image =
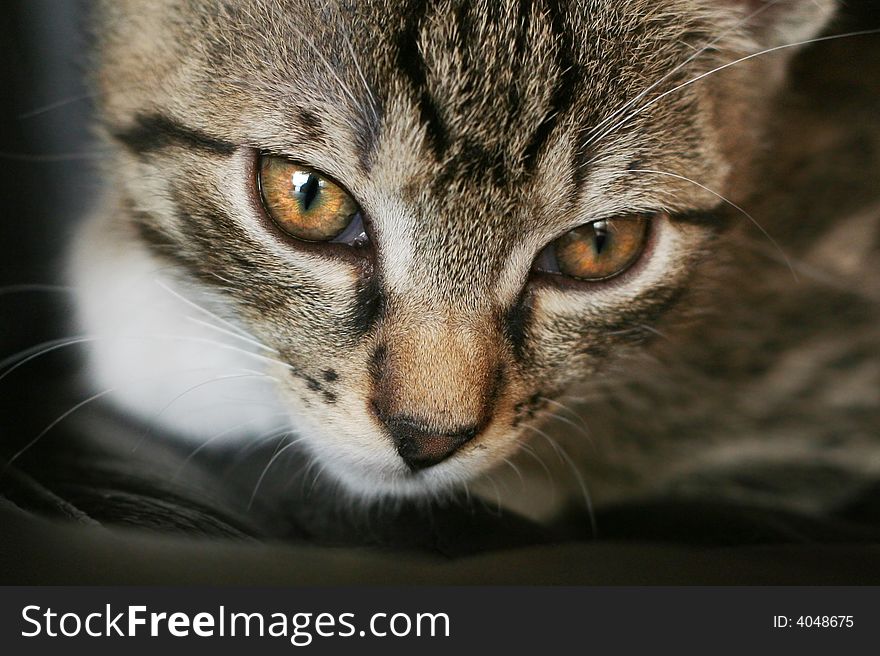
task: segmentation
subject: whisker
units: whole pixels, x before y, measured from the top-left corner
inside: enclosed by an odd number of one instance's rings
[[[258,341],[248,338],[205,321],[192,317],[187,317],[187,320],[193,323],[216,331],[231,337],[236,338],[263,350],[280,356],[280,352]]]
[[[509,459],[505,457],[503,460],[509,467],[513,469],[518,478],[520,482],[521,489],[525,492],[526,486],[525,480],[521,472],[517,466]]]
[[[286,27],[304,42],[308,45],[317,58],[324,66],[332,78],[336,80],[341,89],[349,98],[352,102],[354,107],[358,107],[359,104],[356,97],[347,84],[340,78],[335,69],[312,40],[307,37],[304,33],[289,22],[287,22]]]
[[[667,176],[687,182],[694,185],[711,194],[737,211],[747,218],[768,240],[777,250],[783,258],[795,281],[799,281],[797,274],[789,258],[775,239],[769,233],[750,213],[740,206],[716,191],[690,178],[679,174],[668,172],[646,169],[630,169],[627,173],[643,173]]]
[[[524,427],[533,431],[544,438],[554,449],[564,464],[568,465],[573,477],[578,484],[583,497],[588,514],[592,533],[590,534],[595,538],[597,535],[596,520],[591,497],[588,490],[585,480],[573,461],[570,457],[559,444],[543,431],[531,425],[524,424]]]
[[[136,452],[140,447],[144,441],[153,435],[158,421],[164,414],[169,409],[177,402],[190,393],[211,384],[228,380],[251,378],[271,378],[270,376],[257,372],[248,372],[246,373],[239,373],[217,376],[198,383],[188,388],[174,397],[151,418],[149,426],[141,436],[137,442],[132,448],[132,453]]]
[[[463,479],[462,484],[465,495],[465,500],[468,507],[472,510],[472,503],[471,493],[467,481]]]
[[[286,451],[302,441],[305,438],[300,438],[291,441],[286,445],[275,452],[266,465],[256,483],[248,504],[248,510],[251,509],[264,480],[272,466]],[[294,434],[289,430],[285,435],[285,437]]]
[[[554,496],[556,495],[555,481],[549,468],[542,458],[538,454],[534,448],[527,444],[523,443],[519,444],[519,446],[522,450],[536,461],[546,474],[548,480],[551,484]]]
[[[593,135],[610,122],[622,114],[630,107],[646,96],[654,89],[711,49],[732,32],[756,18],[762,13],[781,0],[771,0],[758,8],[731,27],[697,50],[693,54],[620,107],[612,112],[604,119],[590,130],[589,135]],[[595,142],[588,139],[585,145],[588,146]]]
[[[173,479],[177,478],[196,456],[213,443],[227,435],[256,422],[272,418],[283,416],[287,416],[286,412],[276,413],[266,416],[255,417],[249,420],[226,429],[211,436],[204,441],[187,456],[175,473]],[[278,425],[272,429],[272,432],[287,429],[288,423]]]
[[[641,330],[646,331],[655,335],[665,340],[670,341],[670,338],[663,332],[656,328],[646,324],[639,323],[635,326]]]
[[[27,120],[65,106],[96,97],[99,92],[90,92],[67,97],[47,104],[17,115],[19,120]]]
[[[313,469],[318,463],[318,462],[315,458],[311,457],[308,464],[299,470],[297,471],[297,477],[301,471],[305,470],[302,478],[300,484],[300,489],[301,493],[305,496],[307,491],[305,486],[310,476]]]
[[[492,486],[495,492],[496,500],[496,508],[493,514],[497,517],[501,517],[502,511],[501,492],[494,478],[491,474],[487,473],[483,476]],[[484,502],[482,505],[490,512],[492,512]]]
[[[571,421],[567,420],[563,417],[555,413],[550,413],[552,416],[564,421],[577,429],[590,439],[591,431],[583,416],[572,408],[554,399],[542,396],[538,399],[563,411],[568,413],[576,419],[580,426],[574,426]]]
[[[267,362],[279,365],[288,370],[295,371],[295,368],[291,365],[278,359],[269,357],[240,348],[233,345],[205,338],[191,337],[180,337],[159,335],[155,338],[173,339],[209,344],[222,349],[229,350],[246,355],[253,358]]]
[[[89,336],[78,336],[74,337],[64,338],[44,342],[19,352],[6,358],[0,362],[0,371],[9,366],[0,376],[0,382],[8,376],[21,367],[34,360],[55,351],[75,345],[94,342],[99,340],[99,337]]]
[[[597,524],[592,499],[583,476],[578,469],[568,454],[560,447],[562,453],[572,472],[573,476],[579,485],[588,513],[591,531],[591,535],[595,540],[598,536]]]
[[[541,418],[545,417],[549,417],[562,422],[570,426],[576,430],[583,436],[594,450],[598,450],[589,431],[582,428],[577,424],[560,414],[545,410],[541,415]]]
[[[5,473],[12,464],[27,451],[54,428],[63,421],[83,407],[95,401],[116,391],[116,388],[110,388],[93,395],[78,403],[61,415],[47,426],[33,439],[11,456],[6,462],[1,473]]]
[[[315,475],[312,480],[311,484],[310,484],[305,496],[306,499],[309,499],[320,477],[326,470],[326,464],[322,464],[316,471]]]
[[[564,459],[561,453],[560,448],[556,442],[548,435],[543,431],[535,427],[528,424],[523,424],[523,427],[531,430],[537,433],[546,440],[551,447],[555,452],[560,461],[560,463],[564,464]]]
[[[380,121],[380,120],[377,108],[378,104],[375,95],[368,83],[355,53],[349,36],[344,40],[347,46],[353,62],[364,88],[368,95],[370,102],[370,109],[377,127]]]
[[[0,381],[25,364],[52,352],[75,345],[113,339],[146,340],[164,340],[190,342],[210,345],[221,349],[234,351],[262,361],[279,365],[288,370],[294,370],[293,366],[280,360],[261,355],[229,344],[205,338],[199,337],[176,335],[155,334],[153,335],[104,336],[90,336],[67,338],[45,342],[10,356],[0,363],[0,371],[6,366],[15,363],[0,375]],[[25,360],[20,360],[23,356]]]
[[[228,328],[247,338],[257,341],[256,337],[233,323],[219,316],[215,313],[199,305],[168,286],[156,278],[155,283],[162,289],[190,307],[212,318]]]
[[[232,466],[227,470],[230,472],[241,464],[248,456],[250,452],[261,448],[267,442],[275,438],[280,437],[292,432],[292,427],[288,426],[281,426],[279,427],[274,427],[247,441],[239,448],[235,451],[232,460]]]
[[[840,39],[870,36],[880,34],[880,28],[855,31],[842,34],[819,37],[769,48],[744,56],[703,73],[661,94],[649,101],[620,121],[594,138],[588,139],[586,146],[593,145],[614,132],[640,114],[670,95],[679,91],[712,75],[755,58],[789,49]]]

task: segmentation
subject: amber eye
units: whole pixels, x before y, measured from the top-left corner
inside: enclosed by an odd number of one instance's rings
[[[338,241],[361,246],[366,239],[361,219],[359,206],[347,191],[324,175],[308,167],[277,156],[266,155],[261,158],[259,174],[259,184],[264,205],[274,222],[285,232],[298,239],[314,242]]]
[[[644,249],[648,237],[649,219],[644,216],[636,215],[631,217],[595,221],[572,230],[548,246],[541,254],[534,265],[536,269],[543,272],[560,274],[587,281],[599,281],[616,276],[634,264]]]

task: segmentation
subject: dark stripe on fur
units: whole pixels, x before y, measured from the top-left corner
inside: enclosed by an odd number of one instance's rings
[[[164,115],[158,114],[137,115],[132,126],[114,132],[113,136],[132,152],[140,156],[173,145],[177,145],[224,156],[232,155],[237,149],[236,145],[210,136],[182,124]]]
[[[350,316],[351,330],[359,337],[367,335],[384,314],[385,300],[379,275],[374,274],[363,277],[358,287]]]
[[[442,158],[449,146],[449,135],[438,109],[427,88],[427,83],[424,60],[419,50],[419,30],[431,0],[413,0],[406,8],[406,19],[404,27],[397,37],[397,63],[408,82],[415,97],[422,123],[426,128],[429,145],[436,157]]]
[[[315,112],[307,109],[302,109],[298,111],[297,116],[300,127],[302,137],[310,142],[320,144],[326,144],[328,136],[326,131],[320,118]]]
[[[525,347],[529,333],[533,310],[530,293],[525,292],[514,305],[505,312],[502,318],[502,332],[512,348],[513,354],[517,361],[522,362],[525,357]]]
[[[725,209],[725,207],[720,207],[713,210],[706,211],[702,210],[680,213],[670,215],[670,219],[675,223],[682,223],[702,226],[722,230],[727,228],[732,224],[735,217],[740,216],[738,212],[735,214]]]
[[[579,68],[573,60],[571,36],[567,27],[563,9],[556,0],[547,0],[548,10],[551,21],[551,26],[558,48],[556,58],[560,74],[555,83],[549,110],[537,128],[523,154],[523,161],[527,171],[534,168],[560,118],[570,107],[574,98],[578,79],[580,75]]]

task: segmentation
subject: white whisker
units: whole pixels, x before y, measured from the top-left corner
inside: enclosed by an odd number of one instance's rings
[[[283,416],[287,416],[287,413],[274,413],[265,417],[261,416],[252,418],[246,421],[225,429],[223,431],[216,433],[205,440],[188,455],[177,470],[173,478],[176,479],[196,456],[216,441],[251,424],[268,419]],[[278,425],[272,429],[273,432],[281,430],[289,430],[288,423]]]
[[[233,323],[219,316],[213,312],[199,305],[193,301],[185,297],[156,278],[155,282],[162,289],[190,307],[212,318],[228,328],[247,338],[257,341],[256,337]]]
[[[561,402],[547,397],[538,397],[543,401],[560,409],[567,412],[574,417],[579,422],[583,429],[588,435],[591,431],[583,416],[573,409]]]
[[[81,336],[78,336],[47,341],[19,352],[0,361],[0,371],[9,366],[0,376],[0,382],[8,376],[21,367],[34,360],[55,351],[75,345],[94,342],[100,339],[99,337]]]
[[[260,372],[248,372],[244,373],[237,373],[218,376],[214,377],[191,386],[174,397],[153,416],[147,429],[132,448],[132,453],[136,452],[143,442],[153,434],[159,420],[164,414],[168,410],[177,402],[192,392],[214,383],[231,380],[249,378],[272,378]]]
[[[591,495],[590,495],[585,481],[580,471],[570,457],[558,443],[545,432],[531,425],[525,424],[524,427],[533,431],[545,439],[552,447],[560,458],[562,462],[568,466],[573,476],[580,488],[588,514],[592,533],[590,534],[595,538],[597,534],[596,522]]]
[[[10,457],[4,465],[3,472],[28,450],[60,423],[77,411],[83,407],[95,401],[116,391],[115,388],[110,388],[93,395],[78,403],[61,415],[42,430],[38,435]]]
[[[249,511],[251,509],[264,480],[272,466],[286,451],[302,441],[305,438],[299,438],[291,441],[282,448],[276,451],[272,456],[263,470],[255,485],[254,489],[249,500],[248,507]],[[292,432],[288,431],[285,435],[286,436],[292,435]]]
[[[370,101],[370,109],[374,119],[376,126],[378,126],[380,120],[377,108],[378,103],[374,94],[368,82],[367,81],[353,48],[350,37],[346,37],[345,41],[354,64],[361,81]]]
[[[679,64],[616,110],[612,112],[604,119],[590,130],[589,134],[593,135],[640,100],[645,97],[653,90],[719,43],[734,30],[749,22],[781,0],[771,0],[758,8],[750,14],[737,22],[735,26],[726,30],[711,41],[695,51],[692,55]],[[588,138],[585,145],[589,145],[595,142]]]
[[[259,341],[245,337],[237,333],[225,329],[205,321],[203,321],[194,317],[187,317],[187,320],[197,325],[202,326],[243,341],[265,351],[278,355],[281,354],[277,350],[267,346]]]
[[[318,468],[306,493],[305,498],[309,499],[320,477],[326,470],[326,462]]]
[[[526,487],[526,483],[524,477],[519,469],[511,460],[507,458],[503,458],[504,463],[508,465],[514,471],[518,478],[520,482],[521,490],[525,491]]]
[[[759,57],[789,49],[840,39],[875,35],[880,34],[880,29],[871,29],[850,32],[842,34],[819,37],[772,47],[744,56],[703,73],[661,94],[649,101],[609,128],[596,137],[588,139],[586,146],[593,145],[616,131],[634,118],[665,98],[714,74],[718,73],[734,66]]]
[[[627,173],[640,173],[660,175],[675,178],[690,183],[711,194],[737,211],[747,218],[772,244],[784,259],[785,262],[796,282],[798,281],[798,276],[787,255],[778,243],[760,223],[746,210],[721,194],[694,180],[685,176],[679,174],[668,172],[646,169],[630,169]]]

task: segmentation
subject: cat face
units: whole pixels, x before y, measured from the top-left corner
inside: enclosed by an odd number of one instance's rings
[[[757,58],[715,71],[754,52],[810,35],[828,18],[831,3],[670,0],[485,2],[383,0],[318,4],[296,0],[243,0],[235,2],[107,2],[101,11],[101,62],[96,79],[102,97],[103,127],[115,146],[110,175],[121,221],[130,223],[158,260],[223,299],[223,313],[252,333],[272,356],[265,363],[309,450],[350,489],[362,495],[421,494],[449,487],[498,464],[530,436],[535,411],[576,384],[602,376],[614,362],[645,348],[658,320],[676,311],[700,279],[723,258],[714,243],[723,198],[740,194],[760,119],[759,103],[779,76],[781,58]]]

